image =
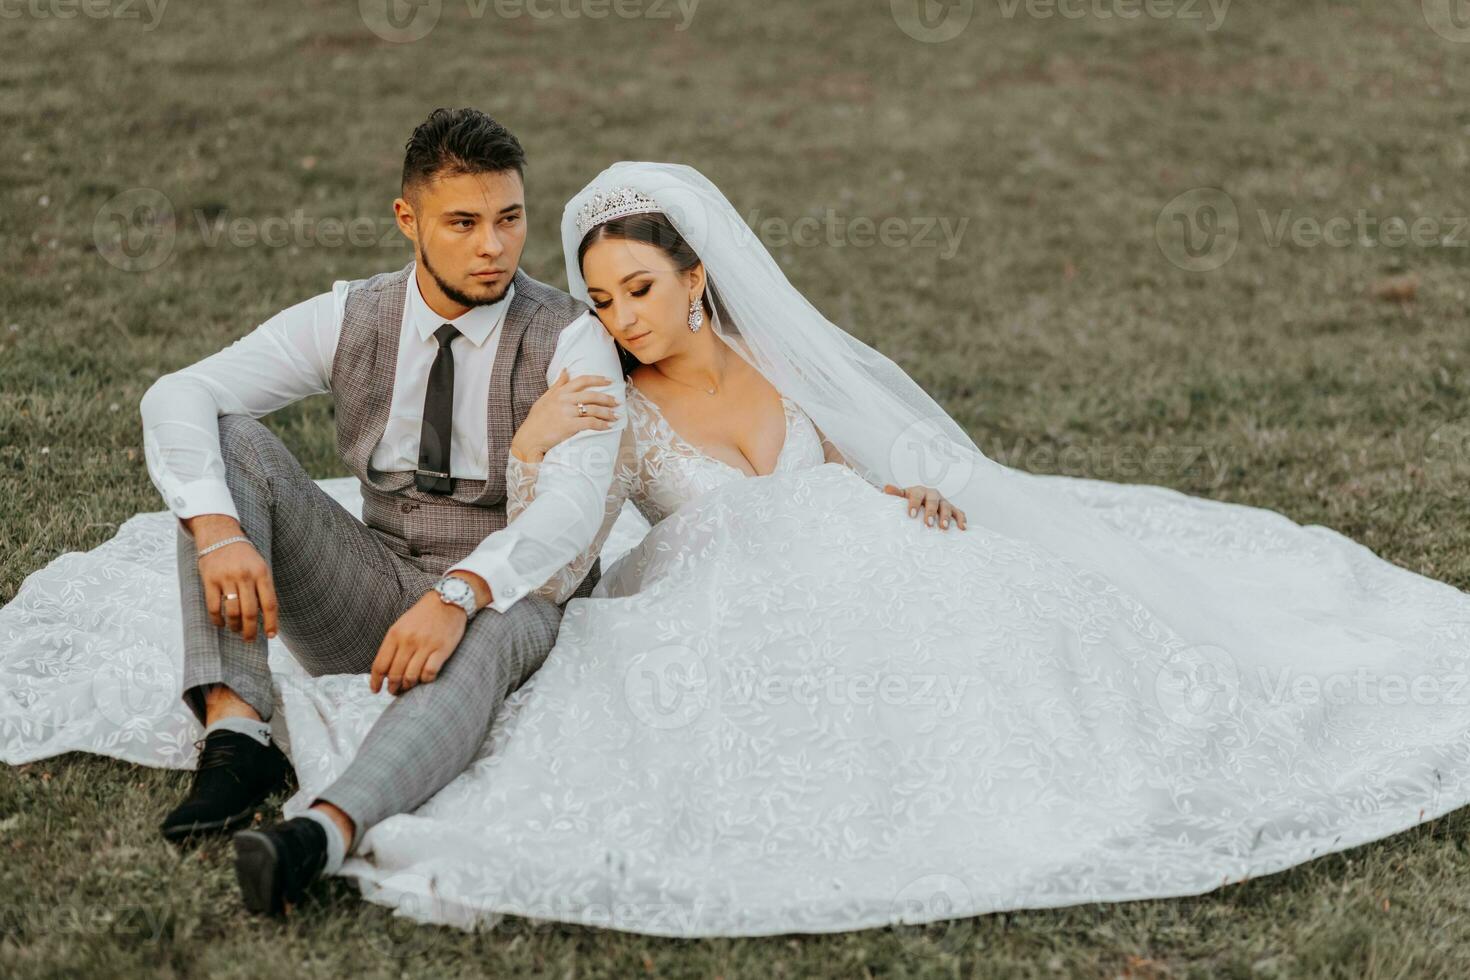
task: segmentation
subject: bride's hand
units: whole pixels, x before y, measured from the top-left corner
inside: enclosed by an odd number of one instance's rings
[[[934,526],[937,514],[939,528],[947,530],[952,518],[960,530],[967,530],[964,512],[954,506],[935,489],[918,485],[903,489],[891,484],[886,484],[883,489],[884,493],[908,499],[909,516],[918,516],[922,508],[926,525]]]
[[[598,375],[581,375],[569,380],[567,370],[563,369],[558,378],[533,405],[527,417],[515,434],[510,447],[513,454],[523,462],[539,463],[551,448],[578,432],[588,429],[608,429],[616,417],[617,400],[607,393],[585,390],[611,383],[611,379]],[[586,405],[586,415],[580,415],[577,408],[578,402]]]

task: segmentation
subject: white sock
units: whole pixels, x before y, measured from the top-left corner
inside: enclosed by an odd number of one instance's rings
[[[235,716],[219,719],[208,726],[205,731],[206,738],[211,732],[218,730],[230,730],[250,736],[264,745],[270,745],[270,723],[261,720]]]
[[[302,815],[318,822],[326,832],[328,854],[322,874],[333,874],[340,868],[345,858],[346,844],[341,831],[337,824],[325,813],[315,808],[308,808]]]

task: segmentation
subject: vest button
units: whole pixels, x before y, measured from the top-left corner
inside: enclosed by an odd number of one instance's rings
[[[400,511],[405,514],[409,513],[413,508],[410,503],[405,502],[405,503],[400,504]]]
[[[410,546],[409,551],[410,556],[415,558],[421,556],[421,551],[418,547],[414,546]]]

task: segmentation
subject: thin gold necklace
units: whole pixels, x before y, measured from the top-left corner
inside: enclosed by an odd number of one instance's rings
[[[712,396],[717,394],[716,388],[705,388],[701,386],[687,383],[674,378],[665,372],[659,371],[663,376],[669,380],[673,380],[683,386],[692,388],[697,390],[701,390]]]

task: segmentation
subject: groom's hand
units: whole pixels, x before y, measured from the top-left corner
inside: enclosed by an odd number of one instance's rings
[[[267,637],[275,638],[278,628],[278,603],[269,566],[249,541],[239,541],[213,551],[199,559],[197,565],[205,593],[207,610],[215,626],[228,628],[248,643],[256,640],[258,624],[263,624]],[[230,537],[244,537],[240,524],[228,515],[206,514],[187,519],[183,523],[195,540],[196,549],[201,550]]]
[[[385,636],[371,668],[370,686],[374,693],[379,692],[386,677],[389,692],[397,696],[419,684],[433,681],[462,639],[467,627],[467,617],[462,609],[444,602],[435,591],[430,591],[393,624]],[[465,575],[475,589],[478,602],[482,607],[490,601],[488,586],[477,576]]]

